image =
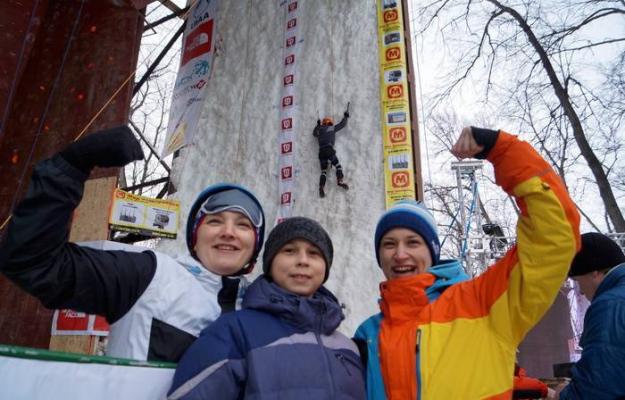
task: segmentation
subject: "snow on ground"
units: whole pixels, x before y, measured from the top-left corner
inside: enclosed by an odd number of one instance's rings
[[[294,214],[315,218],[329,231],[334,243],[335,257],[327,287],[345,304],[346,319],[339,329],[350,336],[361,321],[377,311],[378,285],[383,276],[377,266],[372,241],[377,219],[384,209],[384,191],[381,125],[380,118],[376,4],[373,0],[298,1],[301,48],[295,104],[298,110],[295,144],[295,193]],[[198,193],[213,182],[228,181],[244,184],[255,192],[264,206],[270,230],[276,217],[278,205],[280,103],[282,86],[284,30],[286,14],[279,1],[248,2],[220,1],[216,24],[217,52],[195,143],[182,151],[174,163],[177,192],[174,197],[181,201],[182,221],[186,221],[186,212]],[[351,189],[347,192],[336,186],[334,172],[329,177],[324,200],[318,197],[319,170],[316,139],[312,135],[316,120],[330,114],[336,121],[340,119],[348,100],[351,104],[349,125],[337,135],[336,149]],[[182,223],[178,240],[160,243],[159,248],[169,253],[186,252]],[[262,269],[257,265],[256,274]]]

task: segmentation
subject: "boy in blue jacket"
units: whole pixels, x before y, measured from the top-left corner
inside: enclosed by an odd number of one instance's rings
[[[178,366],[168,399],[262,399],[266,398],[311,399],[361,399],[365,398],[363,372],[357,349],[352,341],[336,330],[344,317],[340,305],[334,295],[321,285],[327,280],[333,256],[333,247],[329,235],[316,221],[302,217],[293,217],[275,226],[266,241],[263,259],[263,274],[248,288],[243,301],[243,310],[224,315],[203,332],[199,339],[188,349]]]

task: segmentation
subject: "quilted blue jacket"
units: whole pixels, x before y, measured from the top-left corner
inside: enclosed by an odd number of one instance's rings
[[[343,318],[341,308],[335,297],[323,286],[310,298],[294,295],[261,277],[248,288],[243,301],[243,310],[223,315],[207,328],[187,351],[178,365],[169,394],[169,399],[328,399],[365,399],[363,370],[356,346],[352,341],[336,330]]]
[[[560,394],[560,399],[564,400],[575,399],[591,399],[595,400],[620,399],[625,398],[625,263],[613,268],[600,284],[584,319],[584,329],[580,342],[583,349],[581,358],[572,369],[572,381]]]

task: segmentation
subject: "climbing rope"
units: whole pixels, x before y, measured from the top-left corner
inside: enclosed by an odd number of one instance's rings
[[[17,76],[12,82],[7,99],[3,115],[3,119],[0,125],[0,139],[4,133],[6,121],[7,120],[14,93],[15,89],[17,85]],[[16,72],[21,70],[24,62],[24,55],[27,43],[29,39],[29,35],[24,35],[24,40],[23,40],[15,70]],[[33,5],[27,28],[25,32],[30,32],[33,26],[36,19],[35,15],[35,11],[39,5],[39,0],[36,0]]]
[[[478,194],[478,186],[476,178],[473,172],[471,181],[472,187],[472,200],[468,214],[466,227],[464,233],[464,238],[461,253],[461,259],[463,262],[466,255],[467,250],[469,233],[471,228],[471,223],[472,217],[475,211],[475,206],[477,202]]]
[[[445,225],[446,228],[451,229],[456,221],[458,216],[461,209],[462,208],[458,207],[449,225]],[[447,237],[451,235],[452,234],[448,231],[449,232],[445,235],[441,244],[440,247],[442,249],[446,241]]]
[[[71,45],[74,40],[78,26],[82,16],[82,11],[86,0],[82,0],[78,9],[74,23],[64,49],[60,65],[46,101],[43,112],[39,118],[39,124],[22,172],[18,181],[18,185],[14,193],[10,208],[11,212],[14,208],[18,197],[27,171],[33,157],[38,140],[41,135],[50,106],[52,102],[52,98],[56,91],[68,56]],[[9,216],[2,225],[0,229],[5,227],[11,217],[11,213]]]

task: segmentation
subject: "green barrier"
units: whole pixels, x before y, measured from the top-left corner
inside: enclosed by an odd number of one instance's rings
[[[0,344],[0,356],[2,356],[49,361],[81,363],[89,363],[113,365],[140,367],[163,368],[176,369],[176,363],[166,362],[142,361],[138,360],[81,354],[23,347],[18,346],[4,345]]]

